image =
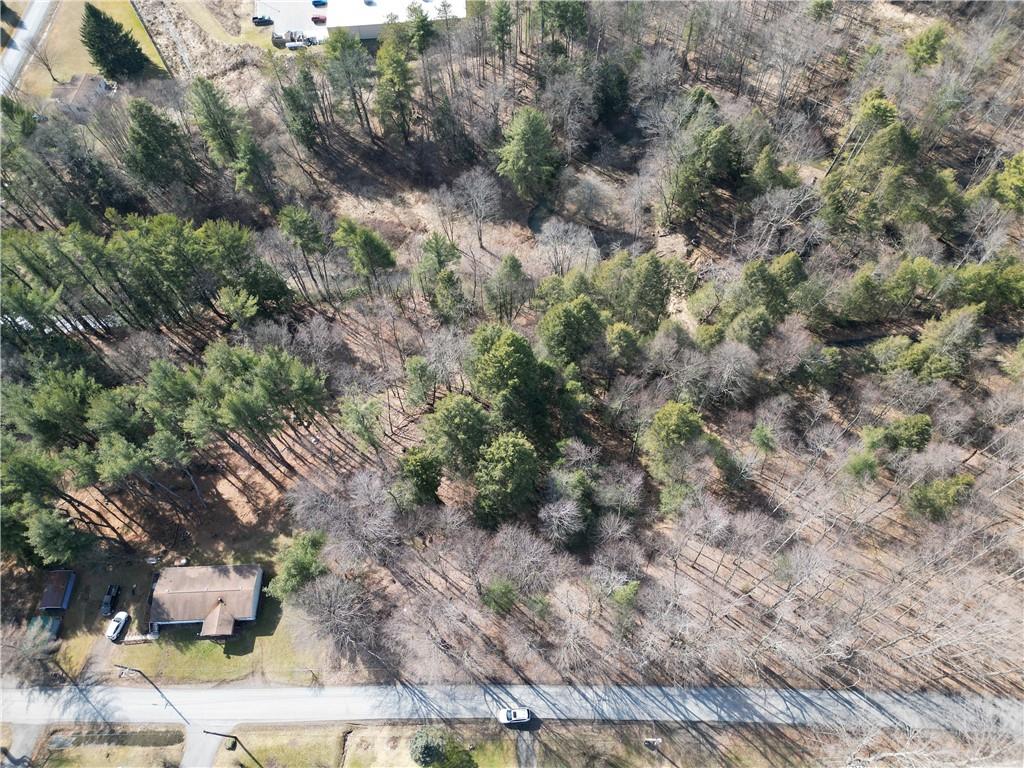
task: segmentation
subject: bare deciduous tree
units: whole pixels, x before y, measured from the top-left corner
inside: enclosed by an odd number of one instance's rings
[[[37,38],[32,38],[26,41],[26,49],[45,70],[54,83],[60,84],[61,80],[55,75],[54,69],[55,63],[48,44],[49,37],[44,37],[41,43]]]
[[[4,622],[0,628],[0,645],[2,649],[4,672],[12,675],[19,685],[34,686],[45,684],[52,676],[53,672],[50,663],[60,644],[51,636],[48,628],[41,623],[20,625]]]
[[[597,259],[597,248],[592,234],[587,228],[553,216],[545,222],[537,238],[537,243],[550,273],[563,276],[573,268],[579,266],[586,269]]]
[[[568,563],[564,555],[557,554],[550,544],[521,524],[503,525],[494,536],[482,563],[479,563],[480,550],[476,554],[481,582],[499,579],[511,581],[523,595],[541,594],[547,591],[568,572]]]
[[[539,509],[538,516],[542,532],[549,540],[557,544],[564,544],[583,531],[585,524],[585,519],[578,503],[572,499],[563,498],[544,505]]]
[[[609,466],[601,467],[597,474],[594,486],[595,499],[599,505],[620,513],[632,513],[638,510],[643,499],[644,481],[644,474],[641,469],[621,462],[617,462]]]
[[[590,637],[591,627],[583,618],[571,612],[560,624],[556,643],[553,650],[551,660],[555,667],[564,672],[577,672],[594,663],[596,659],[596,649]]]
[[[727,339],[712,350],[708,357],[708,369],[707,394],[711,399],[738,402],[748,395],[753,385],[757,367],[757,355],[747,345]]]
[[[483,240],[482,236],[484,223],[493,219],[500,210],[500,192],[496,178],[481,167],[476,167],[458,176],[453,184],[453,190],[458,207],[473,225],[479,246],[483,248]]]
[[[364,647],[374,640],[375,624],[371,602],[362,587],[335,574],[325,574],[306,585],[298,594],[298,605],[310,618],[310,631],[316,636],[328,642],[339,652]]]
[[[455,243],[455,224],[457,220],[459,211],[459,202],[455,193],[446,185],[442,186],[430,192],[429,197],[439,221],[442,231],[449,241]]]
[[[549,116],[562,133],[563,149],[566,158],[571,159],[583,144],[594,119],[593,86],[576,73],[571,71],[557,74],[549,80],[540,98],[541,107]]]

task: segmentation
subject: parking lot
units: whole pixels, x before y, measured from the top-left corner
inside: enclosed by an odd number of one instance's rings
[[[327,38],[329,28],[343,27],[365,39],[375,39],[391,14],[402,20],[406,19],[409,0],[329,0],[326,6],[319,8],[313,6],[311,0],[255,0],[254,16],[264,15],[274,19],[274,32],[282,35],[289,31],[301,32],[307,37],[313,37],[321,41]],[[440,0],[419,0],[420,5],[431,18],[437,19]],[[466,5],[465,0],[449,0],[451,14],[456,17],[465,16]],[[326,24],[320,25],[311,22],[314,15],[326,16]]]

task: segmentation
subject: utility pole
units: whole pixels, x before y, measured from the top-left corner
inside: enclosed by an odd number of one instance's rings
[[[119,664],[113,664],[113,666],[120,669],[119,677],[123,677],[126,672],[135,673],[140,675],[154,688],[164,701],[182,720],[186,725],[190,724],[188,719],[184,715],[169,699],[150,677],[143,671],[139,669]]]
[[[202,732],[205,734],[217,736],[232,740],[227,747],[231,751],[234,747],[234,743],[242,748],[253,762],[260,768],[264,768],[262,764],[251,752],[237,735],[225,733],[216,732],[204,729]]]

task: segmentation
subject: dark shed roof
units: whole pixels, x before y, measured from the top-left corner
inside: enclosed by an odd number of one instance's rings
[[[39,607],[42,610],[67,610],[76,578],[76,574],[70,570],[53,570],[46,573],[43,592]]]

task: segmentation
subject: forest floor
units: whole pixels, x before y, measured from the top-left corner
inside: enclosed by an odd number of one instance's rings
[[[273,558],[292,531],[281,491],[235,457],[223,456],[231,472],[199,477],[205,503],[181,520],[159,498],[118,497],[126,512],[123,532],[136,552],[86,566],[65,626],[63,658],[74,673],[94,660],[97,674],[113,675],[112,662],[136,666],[164,682],[268,680],[287,683],[310,673],[325,684],[372,682],[382,679],[383,670],[369,658],[336,658],[306,636],[298,612],[264,599],[259,622],[223,648],[172,632],[151,645],[109,647],[103,639],[97,604],[108,582],[140,585],[131,611],[141,618],[148,568],[139,565],[146,556],[160,557],[162,565],[187,556],[191,564],[257,562],[272,570]],[[399,559],[372,571],[369,581],[398,611],[431,616],[443,608],[453,618],[444,656],[421,637],[421,657],[408,660],[424,681],[525,680],[536,682],[641,682],[645,677],[617,656],[622,616],[583,576],[583,567],[555,587],[545,616],[523,602],[505,617],[484,609],[476,594],[476,573],[485,552],[451,545],[441,534],[428,533],[406,548]],[[770,512],[773,541],[788,534],[826,554],[828,565],[822,581],[804,588],[836,610],[852,610],[867,590],[917,572],[916,548],[939,532],[902,512],[887,478],[862,488],[836,484],[839,468],[854,437],[836,409],[826,415],[838,428],[815,455],[785,447],[771,457],[750,462],[752,494],[730,500],[731,512]],[[1024,686],[1017,663],[1020,648],[1005,640],[982,659],[988,666],[983,685],[950,669],[934,669],[917,629],[932,622],[944,596],[972,589],[971,576],[988,585],[973,598],[994,623],[1019,620],[1017,594],[999,587],[1012,579],[1014,556],[1023,543],[1020,534],[1008,540],[1006,562],[982,561],[958,577],[920,580],[921,594],[908,593],[877,611],[874,643],[903,649],[907,662],[899,668],[865,669],[847,685],[879,685],[907,691],[924,687],[1019,696]],[[687,544],[674,563],[652,554],[673,536],[673,520],[653,520],[646,530],[644,582],[685,594],[696,615],[724,615],[723,641],[737,649],[742,637],[768,635],[774,622],[795,622],[801,617],[773,612],[787,589],[784,564],[775,552],[748,559],[724,546]],[[240,84],[244,99],[259,98],[260,81],[245,82],[245,72],[259,60],[246,44],[226,51],[223,44],[256,43],[242,3],[184,3],[142,0],[138,4],[171,68],[187,73],[216,72],[221,85]],[[400,267],[413,265],[422,238],[439,224],[426,192],[358,172],[344,182],[320,174],[326,208],[377,229],[396,250]],[[595,227],[603,252],[630,239],[624,189],[633,167],[628,151],[564,171],[552,211]],[[544,217],[511,202],[499,220],[485,225],[482,249],[472,233],[462,232],[464,278],[474,290],[508,252],[517,254],[529,273],[542,274],[545,268],[532,236]],[[397,319],[393,343],[377,344],[385,335],[374,318],[356,304],[335,315],[354,360],[397,375],[403,363],[396,344],[411,349],[435,329]],[[332,448],[328,429],[316,427],[317,443],[292,440],[281,448],[302,473],[329,478],[372,464],[373,457]],[[653,236],[650,243],[662,255],[706,264],[726,260],[732,201],[723,200],[720,215],[704,222],[703,245],[692,250],[682,235]],[[589,666],[568,675],[550,664],[545,644],[563,619],[578,611],[588,615],[594,649]],[[390,396],[384,458],[391,462],[420,436],[414,413],[405,413]],[[737,457],[753,457],[750,414],[710,423]],[[772,670],[791,685],[835,684],[824,660],[807,666],[795,662]],[[1003,497],[1000,520],[993,520],[993,535],[1020,525],[1024,491],[1019,479]],[[626,434],[609,434],[605,452],[616,457],[631,453]],[[76,31],[82,3],[63,2],[63,29]],[[975,476],[999,471],[982,452],[966,465]],[[705,672],[691,682],[760,683],[752,671],[725,682]],[[885,23],[887,13],[921,19],[887,3],[872,4]],[[695,319],[682,307],[673,307],[673,316],[692,329]],[[33,576],[5,580],[4,598]],[[187,481],[178,477],[172,487],[183,496],[191,493]],[[801,176],[817,178],[822,170],[808,164]]]
[[[426,636],[412,640],[422,656],[406,659],[421,681],[469,682],[474,679],[638,683],[647,679],[620,657],[621,616],[613,604],[587,581],[583,568],[554,587],[545,614],[537,614],[526,600],[506,616],[495,615],[477,599],[476,575],[485,552],[454,546],[436,531],[417,539],[393,561],[372,571],[367,581],[399,612],[436,616],[441,609],[451,620],[446,653],[440,655]],[[750,469],[752,493],[728,500],[733,512],[761,510],[770,520],[766,541],[789,536],[822,554],[827,564],[820,579],[798,590],[835,610],[854,610],[863,594],[919,569],[918,548],[942,532],[902,511],[887,477],[863,487],[841,482],[840,467],[856,437],[835,407],[821,415],[830,435],[815,452],[786,447],[771,457],[757,458],[749,437],[754,415],[736,415],[708,425]],[[256,561],[272,572],[274,557],[291,532],[282,492],[253,469],[226,452],[221,458],[231,472],[199,475],[204,503],[182,519],[155,495],[118,497],[128,519],[123,530],[136,550],[130,557],[115,553],[84,576],[65,630],[65,656],[71,669],[81,669],[103,630],[97,606],[107,582],[149,584],[138,562],[152,554],[164,564],[185,556],[193,564]],[[981,561],[955,578],[920,579],[919,592],[908,591],[878,610],[873,629],[876,645],[900,648],[907,662],[899,668],[866,669],[845,684],[908,690],[927,688],[1020,696],[1023,682],[1014,662],[1018,650],[1004,633],[983,659],[990,667],[980,679],[933,667],[925,638],[916,630],[935,621],[944,596],[987,584],[973,598],[992,626],[1018,620],[1017,594],[1004,588],[1022,543],[1019,535],[1006,541],[1006,559]],[[156,644],[97,650],[97,662],[137,665],[159,680],[179,682],[252,679],[291,683],[310,673],[325,684],[375,682],[387,676],[371,657],[335,658],[305,634],[299,612],[265,601],[258,626],[225,649],[171,634]],[[747,638],[770,634],[774,622],[796,622],[801,618],[771,610],[787,593],[786,564],[768,551],[751,559],[724,546],[688,542],[673,563],[664,557],[650,557],[642,574],[645,583],[687,595],[694,615],[720,615],[724,642],[734,653]],[[422,237],[437,225],[426,195],[412,191],[391,196],[371,185],[353,187],[333,201],[335,207],[379,229],[396,251],[400,265],[411,266]],[[402,364],[394,339],[409,352],[433,331],[399,317],[388,332],[358,302],[333,315],[354,363],[399,373]],[[283,440],[281,448],[302,474],[326,480],[375,463],[372,453],[355,453],[337,444],[323,424],[313,426],[313,436]],[[540,256],[529,243],[530,233],[521,220],[491,222],[484,227],[485,249],[476,249],[481,281],[497,263],[501,253],[515,252],[538,272]],[[568,675],[550,664],[547,641],[573,612],[587,615],[594,650],[587,666]],[[418,411],[405,412],[392,392],[386,397],[384,459],[389,463],[419,439]],[[835,683],[826,661],[781,665],[772,671],[792,685],[823,686]],[[1011,482],[990,533],[997,536],[1019,525],[1024,504],[1024,483]],[[605,174],[588,169],[563,181],[563,190],[577,189],[584,180],[594,185],[597,199],[613,195],[616,188]],[[672,539],[674,521],[654,519],[647,530],[644,546],[650,555]],[[715,259],[707,239],[696,254],[689,254],[684,240],[660,238],[658,250],[675,257]],[[629,441],[613,430],[604,436],[606,458],[629,457]],[[964,465],[979,478],[1003,471],[981,452]],[[690,683],[758,684],[759,678],[750,672],[725,681],[699,672]],[[184,498],[192,494],[188,482],[180,477],[167,482]],[[464,258],[467,285],[473,285],[473,261]],[[690,327],[694,319],[678,307],[675,315]],[[1003,349],[995,344],[986,352],[993,360]],[[623,214],[613,210],[604,214],[608,223]],[[806,642],[825,642],[825,637],[807,636]],[[463,242],[475,243],[475,237],[464,232]],[[294,480],[280,475],[285,488]]]

